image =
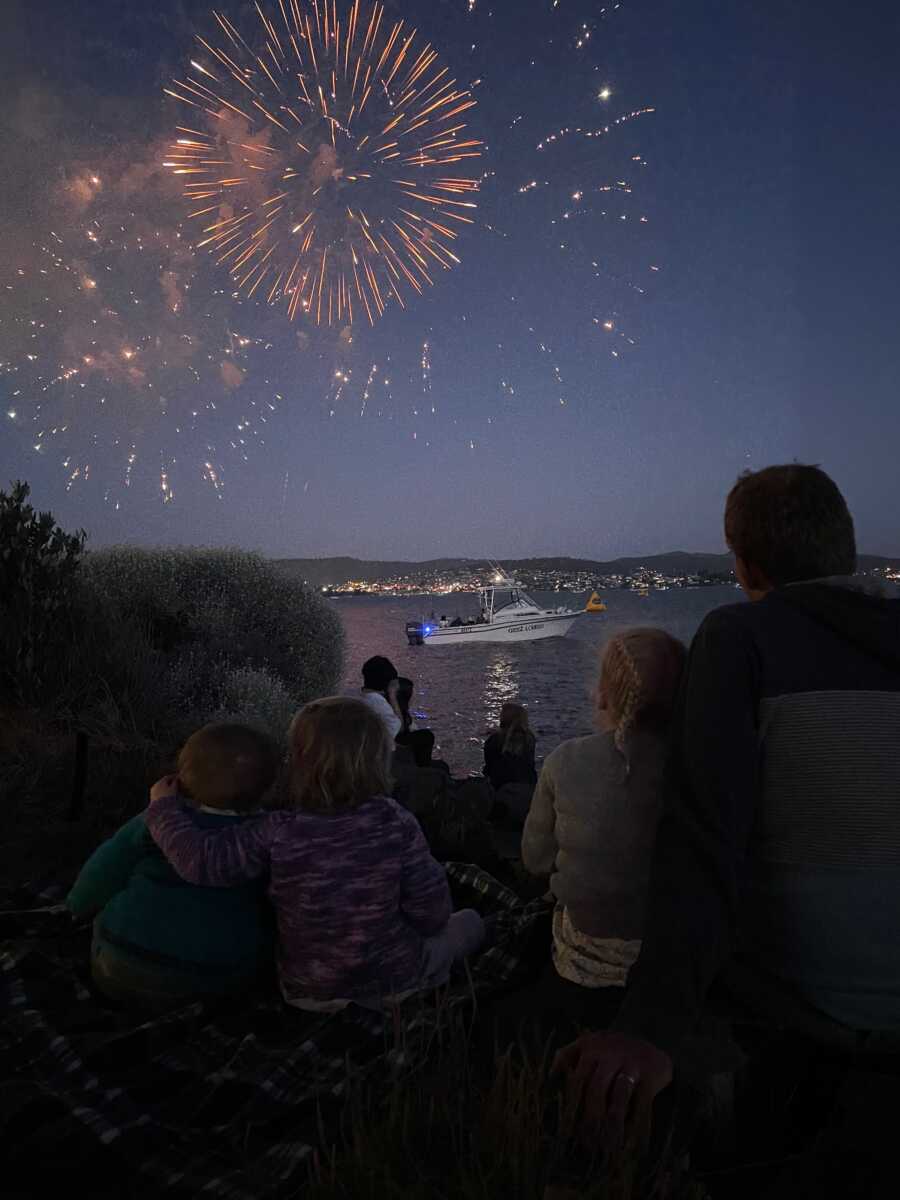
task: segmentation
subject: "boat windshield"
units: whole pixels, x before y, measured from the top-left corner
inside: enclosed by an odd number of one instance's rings
[[[495,614],[504,608],[523,606],[535,607],[534,603],[525,592],[517,588],[495,588],[493,599],[493,610]]]

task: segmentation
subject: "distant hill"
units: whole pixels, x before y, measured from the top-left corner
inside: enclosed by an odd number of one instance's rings
[[[590,560],[566,557],[549,557],[500,560],[504,568],[511,572],[557,571],[605,576],[619,574],[626,575],[642,567],[670,576],[696,574],[702,571],[712,574],[731,572],[733,563],[730,555],[674,551],[655,555],[625,557],[609,561]],[[336,558],[280,559],[275,561],[294,577],[307,581],[313,587],[339,585],[348,580],[367,580],[469,568],[489,574],[487,559],[449,558],[420,561],[374,561],[345,557]],[[860,554],[859,569],[866,571],[885,566],[900,566],[900,559]]]

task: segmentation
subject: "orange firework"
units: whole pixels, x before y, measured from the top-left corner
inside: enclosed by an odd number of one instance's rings
[[[457,84],[430,44],[415,48],[416,30],[386,19],[384,5],[376,2],[368,11],[356,0],[346,12],[333,0],[278,0],[269,13],[256,2],[260,26],[247,40],[224,14],[213,12],[221,42],[196,37],[206,61],[192,60],[190,74],[165,92],[203,115],[182,126],[164,165],[186,178],[185,191],[203,231],[195,240],[226,264],[239,289],[273,303],[286,302],[291,319],[305,311],[319,324],[349,324],[361,310],[373,325],[392,296],[404,308],[403,291],[417,292],[459,261],[453,247],[462,228],[472,224],[479,178],[457,174],[460,162],[480,156],[482,142],[467,135],[463,115],[477,103],[469,90]]]

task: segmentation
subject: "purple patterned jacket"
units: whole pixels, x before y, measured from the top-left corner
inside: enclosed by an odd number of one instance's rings
[[[373,797],[354,809],[331,813],[276,811],[214,833],[197,828],[177,796],[156,800],[145,813],[147,828],[178,874],[190,883],[226,888],[267,873],[278,926],[278,967],[283,995],[288,1002],[302,1000],[366,999],[411,990],[420,984],[424,939],[443,931],[451,915],[451,900],[445,870],[431,855],[416,819],[389,797]]]

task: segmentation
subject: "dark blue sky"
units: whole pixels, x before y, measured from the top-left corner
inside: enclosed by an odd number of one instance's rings
[[[0,119],[0,143],[8,168],[0,198],[0,395],[3,407],[0,479],[30,479],[36,502],[99,542],[236,544],[278,554],[421,558],[447,554],[513,556],[554,553],[602,557],[672,549],[720,550],[723,494],[741,469],[794,458],[821,463],[842,486],[854,511],[861,549],[898,555],[898,316],[898,10],[892,5],[625,2],[613,12],[578,0],[512,2],[392,0],[389,9],[412,21],[480,100],[470,125],[487,143],[477,225],[458,243],[462,264],[402,311],[395,304],[372,331],[356,322],[352,340],[230,297],[223,269],[167,248],[179,279],[192,278],[184,326],[212,352],[186,393],[172,377],[86,374],[37,393],[82,353],[90,315],[79,279],[99,266],[118,304],[130,304],[127,331],[144,358],[178,341],[180,324],[155,329],[160,274],[151,254],[135,255],[135,233],[162,226],[170,241],[187,209],[157,165],[178,113],[161,89],[191,55],[191,31],[211,29],[207,5],[161,0],[156,10],[99,0],[85,6],[34,0],[5,5],[0,45],[6,100]],[[247,337],[238,385],[220,370],[221,346],[236,331]],[[99,264],[79,241],[94,217],[105,241]],[[610,135],[589,140],[576,131],[537,150],[549,133],[606,126]],[[72,199],[90,171],[103,178],[102,190]],[[43,325],[34,363],[27,358],[30,320]],[[50,255],[76,267],[41,276]],[[649,106],[656,110],[614,127],[615,118]],[[161,502],[161,468],[175,499]],[[192,431],[178,415],[201,411]]]

